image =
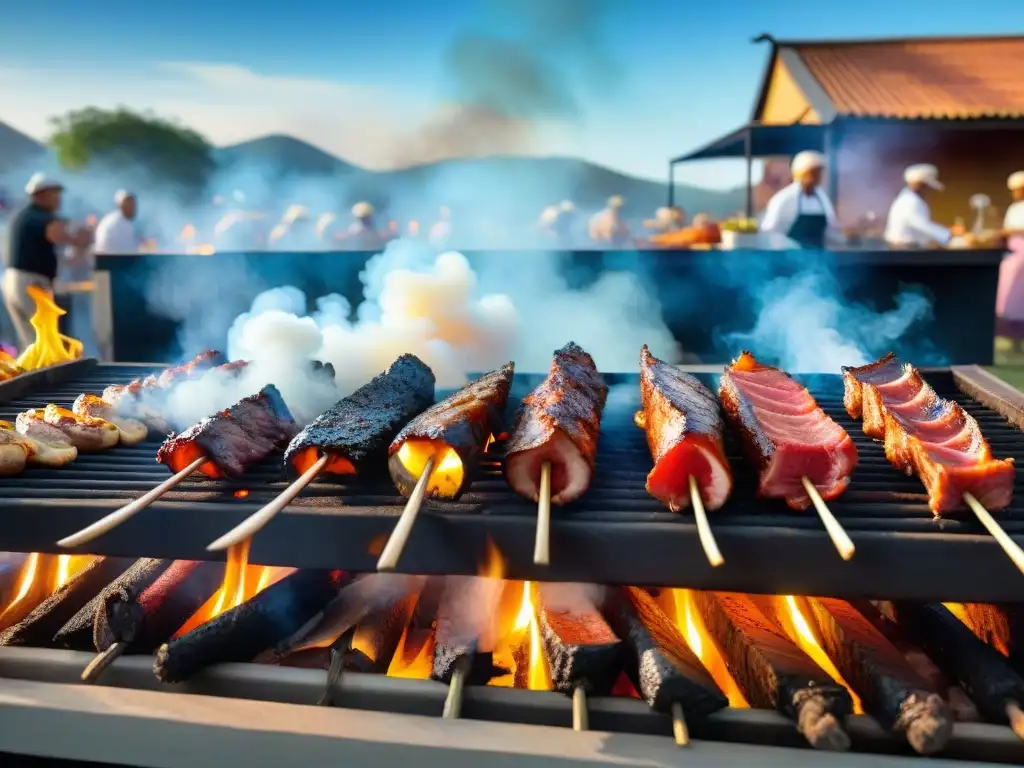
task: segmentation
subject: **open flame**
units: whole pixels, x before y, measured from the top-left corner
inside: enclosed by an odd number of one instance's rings
[[[35,331],[35,341],[25,349],[17,360],[17,365],[24,370],[34,370],[81,358],[83,351],[82,342],[61,334],[59,330],[59,318],[67,313],[55,303],[51,293],[37,286],[28,286],[27,291],[34,302],[36,309],[30,321]]]
[[[81,570],[93,560],[93,556],[53,555],[32,552],[21,567],[13,594],[0,613],[0,629],[4,629],[22,620],[37,606],[72,579]]]

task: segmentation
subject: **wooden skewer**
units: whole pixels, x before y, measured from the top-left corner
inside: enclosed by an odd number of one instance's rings
[[[538,511],[534,557],[534,564],[548,566],[550,562],[550,528],[551,506],[551,480],[552,466],[550,462],[544,462],[541,466],[541,470],[538,499]]]
[[[251,538],[263,528],[274,517],[291,503],[308,485],[314,481],[327,465],[331,457],[325,454],[272,501],[228,532],[207,546],[208,551],[221,551]]]
[[[573,731],[585,731],[589,730],[589,719],[586,690],[581,686],[575,688],[573,693],[572,702]]]
[[[1011,729],[1020,739],[1024,740],[1024,711],[1016,701],[1011,700],[1007,702],[1005,709]]]
[[[423,501],[425,497],[429,480],[434,469],[436,457],[432,454],[427,461],[421,474],[393,531],[378,560],[377,568],[378,572],[391,572],[396,570],[400,558],[409,537]]]
[[[689,479],[689,486],[691,498],[691,503],[694,513],[700,542],[709,562],[712,567],[718,567],[724,563],[724,559],[718,547],[709,523],[696,478],[690,474]]]
[[[807,477],[802,477],[802,483],[816,510],[830,538],[843,560],[848,561],[852,558],[855,552],[855,547],[852,541],[839,522],[834,516],[827,506],[814,485]]]
[[[677,745],[682,746],[689,746],[689,734],[688,727],[685,720],[683,709],[681,704],[677,702],[673,702],[671,708],[671,712],[673,723],[673,734]]]
[[[180,471],[137,499],[76,533],[57,541],[58,546],[67,548],[79,546],[105,534],[152,504],[199,469],[208,459],[204,456],[195,460]]]
[[[461,708],[465,683],[470,667],[469,659],[464,657],[457,664],[452,674],[443,710],[443,719],[458,719],[461,714]]]
[[[997,542],[1018,568],[1024,573],[1024,552],[1003,529],[983,505],[970,492],[966,492],[962,495],[964,501],[981,523]]]
[[[94,683],[110,665],[120,657],[127,649],[127,643],[121,642],[116,642],[111,645],[104,651],[96,656],[87,666],[83,671],[81,676],[81,680],[86,683]]]

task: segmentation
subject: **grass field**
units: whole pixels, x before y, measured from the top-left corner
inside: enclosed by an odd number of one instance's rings
[[[988,369],[996,375],[1019,390],[1024,391],[1024,354],[1013,350],[1009,339],[997,338],[995,344],[995,365]]]

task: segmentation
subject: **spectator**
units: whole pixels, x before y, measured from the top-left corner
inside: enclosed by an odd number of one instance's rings
[[[100,220],[95,232],[95,254],[102,255],[134,254],[139,252],[140,240],[136,232],[134,221],[137,213],[137,199],[134,194],[125,190],[120,190],[114,195],[115,209],[107,214]]]

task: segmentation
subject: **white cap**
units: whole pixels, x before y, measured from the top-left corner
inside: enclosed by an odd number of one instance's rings
[[[916,164],[907,168],[904,173],[904,179],[907,184],[920,183],[939,191],[945,190],[945,186],[940,182],[938,177],[939,173],[936,166],[929,164]]]
[[[562,212],[570,212],[575,211],[575,206],[573,202],[569,200],[563,200],[558,207]]]
[[[811,170],[824,168],[826,163],[823,155],[819,152],[812,150],[806,150],[798,153],[794,156],[790,166],[791,173],[794,177]]]
[[[1024,171],[1017,171],[1009,176],[1007,182],[1008,189],[1012,191],[1024,189]]]
[[[114,200],[115,204],[120,205],[127,199],[131,198],[135,198],[135,194],[125,189],[121,189],[116,192],[114,196]]]
[[[623,207],[624,203],[623,197],[619,195],[614,195],[607,200],[607,206],[610,208],[615,209]]]
[[[374,207],[370,203],[363,201],[364,202],[359,202],[352,206],[351,213],[355,218],[364,218],[373,215],[375,211]]]
[[[42,173],[36,173],[31,177],[26,185],[25,190],[26,194],[31,196],[44,191],[54,189],[61,190],[64,188],[61,183],[49,177]]]

